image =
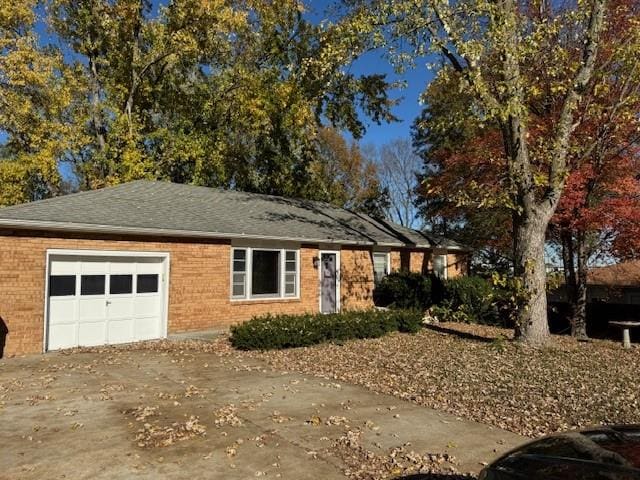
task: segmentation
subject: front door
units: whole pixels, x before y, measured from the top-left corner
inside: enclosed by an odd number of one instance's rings
[[[335,313],[338,309],[337,286],[337,253],[321,253],[320,279],[321,289],[321,313]]]

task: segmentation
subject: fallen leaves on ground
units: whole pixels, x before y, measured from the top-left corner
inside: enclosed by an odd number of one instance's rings
[[[214,421],[215,425],[219,428],[226,425],[235,427],[244,425],[242,421],[237,415],[238,408],[234,404],[230,404],[219,408],[214,411]]]
[[[415,335],[393,334],[377,339],[349,341],[341,345],[327,344],[310,347],[276,351],[242,353],[268,362],[275,369],[315,375],[334,381],[348,382],[459,416],[503,428],[523,435],[534,436],[601,423],[640,423],[640,355],[638,349],[623,350],[617,342],[595,340],[587,343],[577,342],[568,337],[553,336],[548,348],[534,349],[510,341],[511,331],[493,327],[457,324],[443,324],[437,329],[426,329]]]
[[[123,414],[132,416],[136,421],[142,423],[142,427],[137,430],[135,438],[136,443],[140,448],[163,447],[171,445],[179,441],[187,440],[196,436],[202,436],[206,435],[206,430],[205,426],[201,424],[197,416],[191,415],[185,422],[174,422],[169,425],[161,425],[159,406],[141,406],[135,408],[123,411]]]
[[[358,430],[348,430],[342,436],[332,443],[325,453],[337,458],[345,465],[344,472],[347,477],[356,480],[380,480],[415,474],[423,474],[426,480],[432,475],[436,478],[440,478],[445,474],[448,479],[455,480],[473,478],[458,473],[455,466],[456,462],[455,458],[447,454],[420,454],[408,449],[409,445],[405,445],[391,449],[387,454],[377,454],[366,449],[362,446],[361,439],[362,432]]]
[[[187,421],[183,422],[175,422],[170,425],[163,426],[156,422],[152,423],[144,423],[141,429],[138,430],[135,439],[138,446],[142,448],[159,447],[165,447],[173,444],[179,441],[183,441],[198,436],[202,436],[206,435],[206,429],[199,421],[198,417],[191,415]]]

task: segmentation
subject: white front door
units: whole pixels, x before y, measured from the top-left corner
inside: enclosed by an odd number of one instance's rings
[[[124,343],[163,337],[165,333],[164,316],[164,257],[117,257],[56,255],[50,257],[48,288],[48,323],[47,350],[53,350],[78,346],[91,346]]]

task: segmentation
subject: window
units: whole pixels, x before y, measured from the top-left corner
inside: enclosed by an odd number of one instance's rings
[[[279,296],[280,262],[280,251],[264,250],[252,250],[252,284],[251,295],[266,295]]]
[[[284,277],[285,285],[285,290],[284,292],[285,296],[297,296],[297,252],[289,250],[285,252],[285,273]]]
[[[51,275],[49,278],[49,296],[62,296],[75,295],[76,291],[76,275]]]
[[[81,275],[81,295],[104,295],[105,291],[105,275]]]
[[[110,288],[109,290],[110,294],[128,294],[132,293],[132,285],[133,275],[110,275]]]
[[[447,258],[445,254],[437,254],[433,256],[433,272],[437,277],[442,279],[446,279],[447,275]]]
[[[232,296],[235,298],[244,298],[246,295],[246,259],[247,251],[244,249],[233,249],[233,267],[232,290]]]
[[[232,255],[231,296],[236,299],[297,297],[298,293],[298,272],[299,266],[297,250],[248,248],[234,248]]]
[[[158,274],[138,274],[137,277],[137,284],[136,293],[158,293]]]
[[[388,266],[389,254],[385,252],[374,252],[373,255],[374,279],[376,283],[380,282],[388,273]]]

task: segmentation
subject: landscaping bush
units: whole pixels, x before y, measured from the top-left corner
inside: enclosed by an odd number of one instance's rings
[[[497,325],[503,325],[496,301],[502,296],[498,290],[490,281],[480,277],[470,276],[462,276],[444,281],[444,298],[440,306],[453,312],[455,320],[470,323]]]
[[[399,331],[405,333],[417,333],[423,325],[423,312],[419,310],[391,310],[390,313]]]
[[[395,272],[386,276],[377,284],[373,294],[375,304],[379,306],[388,307],[398,309],[414,309],[423,311],[431,305],[431,279],[419,273],[407,272]]]
[[[231,327],[231,342],[234,347],[244,350],[258,350],[279,349],[308,346],[330,341],[339,342],[351,339],[376,338],[397,330],[414,334],[420,327],[421,316],[418,311],[382,311],[368,310],[366,311],[349,311],[335,314],[271,315],[256,317],[245,323]]]

